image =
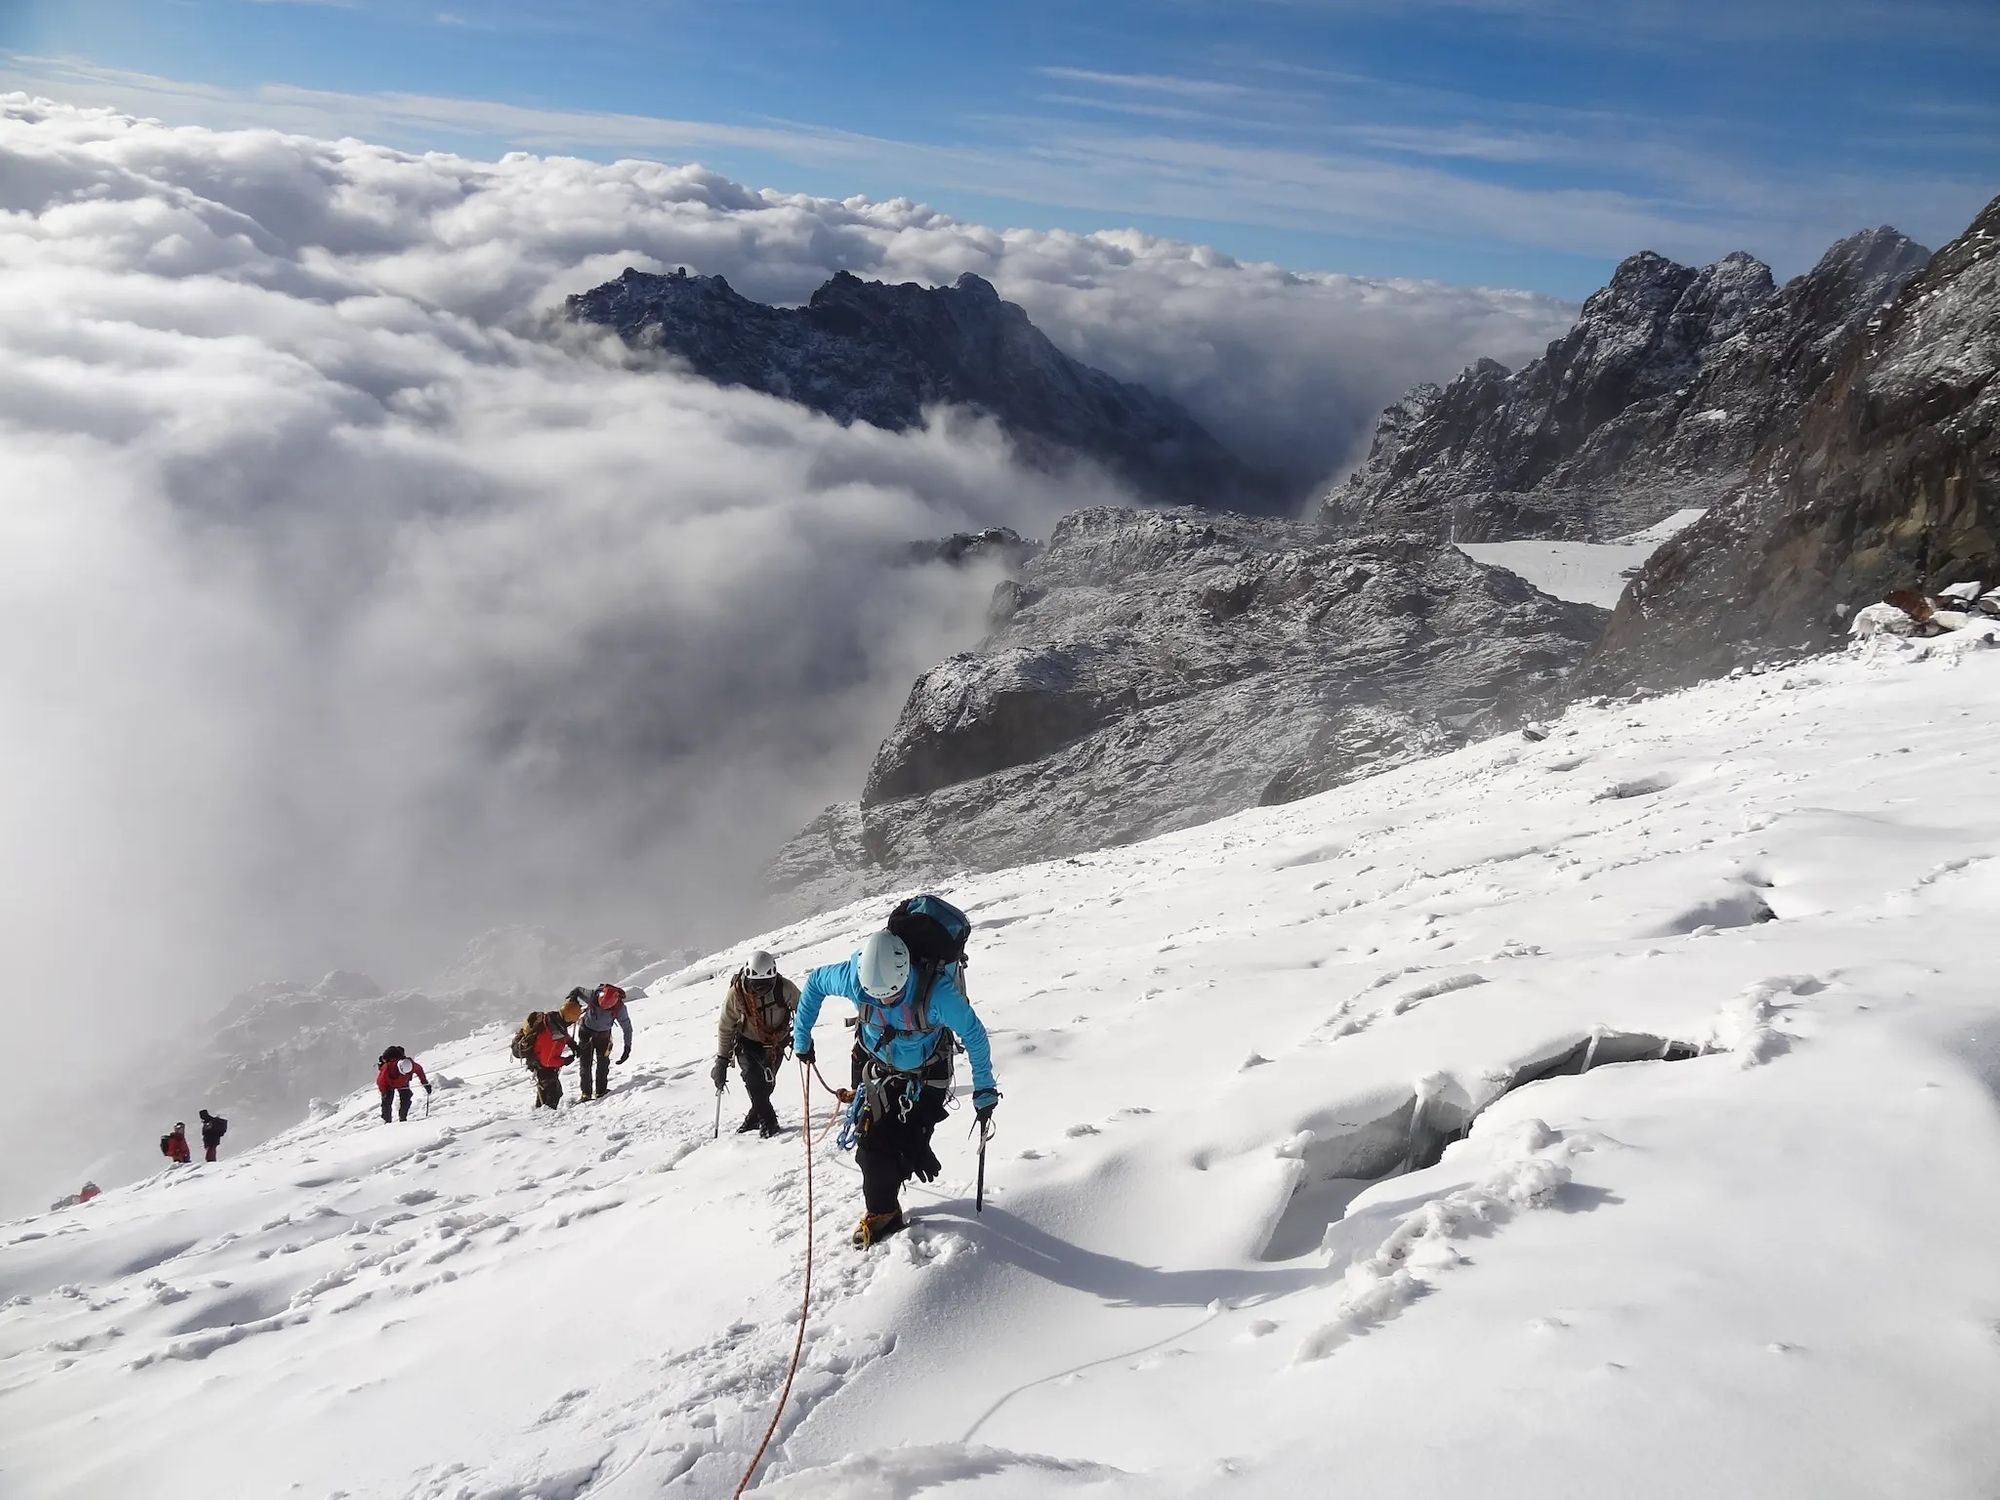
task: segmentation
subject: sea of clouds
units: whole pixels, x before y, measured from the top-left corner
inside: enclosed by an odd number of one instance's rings
[[[89,985],[106,1068],[143,1052],[250,980],[347,964],[410,983],[495,922],[542,921],[587,941],[617,935],[663,948],[739,931],[761,861],[824,803],[850,794],[917,672],[978,638],[992,576],[900,564],[906,541],[999,522],[1036,534],[1073,506],[1130,498],[1094,472],[1053,475],[1021,465],[992,423],[952,412],[907,435],[840,426],[787,403],[661,371],[551,318],[563,299],[633,266],[719,272],[758,299],[800,301],[832,271],[935,283],[978,271],[1077,357],[1174,395],[1245,455],[1311,482],[1350,460],[1381,403],[1480,354],[1518,361],[1558,332],[1570,310],[1538,295],[1295,274],[1132,232],[1086,235],[967,226],[915,205],[756,192],[696,167],[511,155],[490,163],[259,131],[215,132],[0,95],[0,695],[10,730],[0,751],[0,872],[17,1018]]]

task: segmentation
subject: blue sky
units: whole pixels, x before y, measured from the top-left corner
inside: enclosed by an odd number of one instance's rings
[[[205,125],[260,125],[483,155],[511,149],[700,162],[752,185],[836,196],[913,197],[980,223],[1085,229],[1134,226],[1294,267],[1517,286],[1577,297],[1599,284],[1619,256],[1644,247],[1689,260],[1747,247],[1791,275],[1842,232],[1884,221],[1937,245],[2000,188],[2000,4],[1992,0],[1021,0],[1001,4],[827,3],[794,0],[0,0],[0,86]]]

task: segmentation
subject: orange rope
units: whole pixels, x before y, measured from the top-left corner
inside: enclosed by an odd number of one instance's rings
[[[813,1258],[813,1209],[814,1205],[812,1168],[813,1144],[809,1128],[810,1082],[805,1064],[800,1065],[802,1112],[806,1123],[800,1130],[806,1156],[806,1251],[804,1285],[795,1346],[788,1371],[772,1418],[734,1493],[735,1500],[743,1496],[763,1459],[780,1422],[800,1364],[811,1293]]]

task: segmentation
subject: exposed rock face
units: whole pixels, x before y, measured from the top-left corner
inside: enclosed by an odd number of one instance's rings
[[[990,868],[1144,838],[1265,802],[1294,800],[1395,761],[1436,751],[1554,687],[1603,624],[1604,611],[1548,599],[1505,571],[1483,568],[1449,547],[1403,536],[1327,540],[1291,523],[1196,513],[1093,509],[1064,518],[1045,549],[996,600],[997,630],[977,651],[950,658],[921,677],[876,757],[860,802],[827,810],[773,864],[770,881],[803,906],[967,867]]]
[[[1228,509],[1272,512],[1290,501],[1277,480],[1251,471],[1176,403],[1084,365],[1055,348],[1018,306],[1001,300],[992,285],[969,272],[948,289],[876,283],[838,272],[801,308],[774,307],[744,299],[721,276],[652,275],[628,268],[618,279],[567,301],[568,316],[612,328],[630,344],[667,352],[707,379],[797,401],[840,421],[903,430],[919,425],[928,405],[959,404],[993,415],[1032,461],[1053,465],[1077,457],[1092,459],[1151,498]]]
[[[2000,579],[2000,295],[2000,199],[1995,200],[1853,339],[1787,434],[1758,455],[1749,480],[1728,501],[1657,552],[1626,594],[1578,681],[1585,692],[1677,687],[1751,661],[1835,645],[1851,612],[1897,589],[1937,590],[1954,583]]]
[[[1022,537],[1012,527],[986,527],[978,532],[957,532],[945,537],[912,542],[907,549],[907,558],[915,563],[943,562],[956,567],[987,562],[997,563],[1011,570],[1017,569],[1039,551],[1040,543]]]
[[[1609,285],[1586,302],[1576,325],[1539,359],[1512,376],[1489,361],[1470,368],[1438,397],[1421,388],[1385,413],[1372,455],[1322,506],[1323,520],[1336,530],[1407,529],[1466,542],[1557,535],[1601,540],[1639,530],[1682,508],[1705,508],[1742,480],[1754,451],[1791,423],[1849,338],[1924,265],[1928,252],[1889,228],[1859,233],[1832,247],[1813,270],[1775,290],[1767,266],[1740,251],[1697,271],[1646,252],[1622,263]]]

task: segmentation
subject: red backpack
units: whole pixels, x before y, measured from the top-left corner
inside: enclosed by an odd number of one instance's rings
[[[595,1002],[599,1009],[607,1011],[614,1010],[626,1000],[626,992],[623,988],[607,982],[600,985],[596,991]]]

